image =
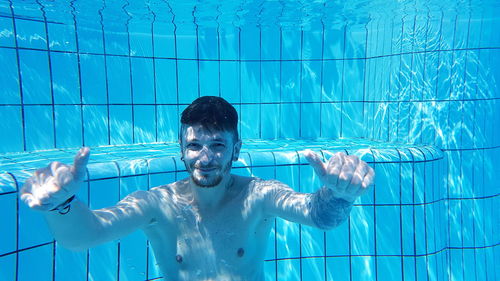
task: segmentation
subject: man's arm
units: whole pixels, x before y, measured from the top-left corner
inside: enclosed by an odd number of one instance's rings
[[[338,153],[332,156],[327,163],[322,162],[318,155],[312,152],[308,151],[304,154],[320,179],[324,186],[314,193],[302,193],[296,192],[286,185],[278,181],[265,181],[261,183],[261,190],[265,196],[265,208],[268,215],[281,217],[287,220],[317,227],[323,229],[329,229],[338,225],[347,219],[355,199],[365,192],[374,179],[374,170],[366,163],[355,156],[348,156],[342,153]]]
[[[60,244],[69,249],[76,250],[83,250],[110,241],[117,239],[145,226],[151,222],[153,218],[152,211],[152,202],[151,195],[146,191],[138,191],[129,195],[114,206],[92,211],[82,202],[76,199],[71,204],[69,212],[62,214],[57,211],[53,211],[43,212],[46,220],[55,238]]]
[[[138,191],[128,196],[115,206],[94,211],[90,210],[86,205],[76,199],[71,202],[69,206],[67,204],[74,196],[83,183],[90,152],[89,148],[82,148],[76,155],[72,166],[57,162],[53,162],[46,167],[38,170],[25,183],[21,192],[21,198],[30,208],[41,212],[45,217],[53,234],[58,242],[71,249],[84,249],[122,236],[150,222],[152,218],[152,201],[150,193],[145,191]]]
[[[265,213],[270,216],[276,217],[280,217],[286,220],[327,230],[335,227],[343,222],[347,219],[353,204],[342,199],[335,198],[329,189],[324,187],[313,193],[301,193],[295,191],[284,183],[274,180],[260,182],[261,191],[264,195]]]

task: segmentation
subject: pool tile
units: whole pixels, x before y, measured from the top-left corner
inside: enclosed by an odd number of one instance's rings
[[[105,64],[105,57],[101,55],[81,54],[80,57],[81,76],[81,80],[83,100],[84,104],[106,104],[107,98],[107,94],[101,94],[106,93],[106,89],[107,81],[106,83]]]
[[[21,106],[0,106],[0,118],[5,121],[8,117],[9,122],[5,122],[2,124],[3,130],[8,131],[10,136],[9,138],[0,138],[0,151],[3,152],[22,151],[24,147],[24,132],[22,128],[22,110]]]
[[[74,25],[60,24],[52,23],[48,23],[47,26],[48,26],[49,46],[50,50],[64,51],[68,51],[72,52],[76,51],[76,38]]]
[[[2,86],[2,95],[0,95],[0,104],[21,104],[21,98],[19,86],[19,76],[18,65],[16,59],[16,51],[12,49],[8,49],[0,48],[0,60],[3,62],[0,67],[0,71],[2,71],[2,75],[0,75],[0,83]],[[0,41],[2,38],[1,32],[0,34]],[[0,17],[0,22],[2,19]]]
[[[239,42],[240,28],[236,27],[226,26],[222,26],[218,28],[220,44],[220,59],[225,60],[239,60],[239,54],[240,46]]]
[[[171,58],[175,57],[175,38],[174,34],[175,26],[171,23],[164,22],[160,21],[155,21],[153,24],[153,29],[154,53],[155,57],[160,58]]]
[[[327,257],[326,260],[326,271],[327,280],[331,281],[335,281],[350,280],[351,276],[350,271],[350,267],[349,258],[347,257]]]
[[[55,276],[54,281],[74,280],[75,281],[87,281],[87,251],[79,251],[79,252],[68,250],[56,243],[55,269]]]
[[[102,163],[89,163],[87,167],[88,174],[88,178],[91,180],[103,179],[108,178],[114,178],[118,176],[119,174],[118,167],[116,163],[114,162],[106,162]],[[92,161],[92,156],[90,157],[91,161]]]
[[[262,49],[260,44],[260,40],[255,40],[255,38],[260,38],[262,30],[260,28],[249,25],[241,28],[240,38],[241,42],[240,49],[241,47],[241,60],[256,60],[260,59]]]
[[[220,78],[219,76],[220,81],[224,81],[224,83],[220,83],[219,88],[220,86],[220,95],[230,103],[241,103],[240,82],[240,67],[238,62],[232,61],[221,61],[220,64]],[[209,94],[209,92],[206,93]]]
[[[129,55],[128,33],[125,27],[123,26],[109,23],[108,28],[104,28],[104,42],[105,50],[106,54],[113,55]],[[106,25],[106,23],[103,24]]]
[[[27,20],[19,18],[15,20],[17,35],[16,33],[17,44],[19,47],[35,49],[47,50],[47,45],[46,30],[43,21]]]
[[[153,57],[153,50],[152,29],[152,25],[137,21],[131,20],[128,25],[128,33],[130,44],[130,54],[134,56],[147,57]]]
[[[280,59],[280,42],[282,38],[280,30],[277,26],[267,26],[261,29],[260,38],[260,46],[261,54],[260,58],[264,60],[276,60]],[[289,52],[293,52],[294,48],[298,53],[299,51],[298,47],[301,44],[297,44],[293,45],[290,45],[290,48]]]
[[[53,256],[53,244],[49,244],[47,245],[39,246],[35,248],[28,251],[23,251],[19,253],[19,267],[18,272],[19,274],[17,280],[21,281],[40,280],[51,280],[53,275],[53,267],[52,265],[54,257]],[[36,261],[38,262],[31,262]]]
[[[131,68],[132,86],[133,100],[135,104],[155,104],[156,98],[157,98],[154,87],[154,83],[153,74],[154,76],[153,60],[149,58],[137,58],[133,57],[131,60]]]
[[[286,280],[297,281],[301,280],[300,271],[298,270],[300,267],[300,260],[294,259],[284,259],[286,260],[281,260],[277,261],[277,270],[276,274],[279,279],[277,280],[282,280],[280,279]],[[273,268],[271,272],[272,272],[276,271]],[[269,279],[272,280],[276,280],[274,279]]]
[[[19,50],[19,56],[20,70],[22,81],[23,103],[28,104],[51,104],[52,96],[51,90],[50,71],[48,63],[49,59],[47,51],[29,50]]]

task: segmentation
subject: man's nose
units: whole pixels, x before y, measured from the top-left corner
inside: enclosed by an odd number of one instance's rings
[[[203,164],[207,164],[211,162],[213,158],[213,152],[206,146],[201,149],[200,154],[199,161]]]

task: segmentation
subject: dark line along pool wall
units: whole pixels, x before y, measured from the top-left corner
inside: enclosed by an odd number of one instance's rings
[[[241,133],[243,137],[365,137],[388,141],[434,144],[445,151],[447,177],[445,183],[450,201],[443,209],[450,214],[445,260],[449,275],[458,280],[469,278],[495,280],[499,274],[489,262],[498,257],[498,235],[476,240],[481,234],[474,231],[498,224],[498,216],[491,207],[498,205],[499,187],[495,180],[499,150],[498,117],[499,77],[500,39],[493,34],[498,21],[492,10],[464,15],[442,12],[375,19],[366,24],[344,24],[317,28],[312,31],[274,27],[200,28],[193,24],[172,24],[159,20],[148,25],[131,22],[113,27],[106,17],[115,7],[95,7],[100,20],[82,25],[69,5],[67,21],[44,19],[41,7],[26,11],[13,9],[2,1],[0,21],[1,84],[0,113],[8,138],[2,138],[0,147],[4,152],[96,145],[175,140],[178,128],[178,112],[200,92],[220,94],[235,104],[241,115]],[[473,271],[463,265],[469,264],[470,252],[475,260]],[[468,214],[478,212],[478,205],[485,214],[484,218]],[[15,197],[15,193],[2,193],[2,198]]]

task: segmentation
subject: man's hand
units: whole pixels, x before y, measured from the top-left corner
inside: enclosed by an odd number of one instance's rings
[[[76,193],[82,184],[85,175],[86,167],[90,154],[90,149],[84,146],[75,156],[73,166],[68,165],[57,162],[50,163],[47,167],[39,169],[26,181],[21,191],[21,199],[31,208],[42,211],[47,211],[53,209],[65,201]]]
[[[304,155],[324,185],[333,191],[333,195],[337,198],[343,199],[349,202],[352,202],[365,192],[372,183],[373,183],[375,175],[374,170],[365,162],[361,160],[356,155],[347,155],[341,152],[334,154],[327,163],[323,162],[318,154],[315,153],[310,150],[304,151]]]

